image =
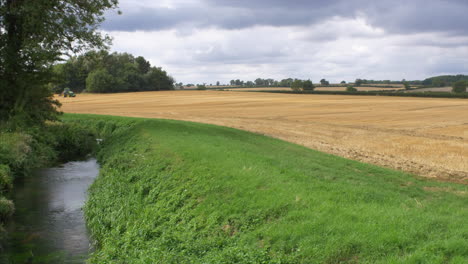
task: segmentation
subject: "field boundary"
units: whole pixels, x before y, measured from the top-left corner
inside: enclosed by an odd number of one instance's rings
[[[313,94],[336,95],[347,95],[370,96],[386,96],[409,97],[418,97],[441,98],[447,98],[468,99],[468,93],[460,93],[434,92],[409,93],[394,92],[386,91],[382,92],[378,91],[359,91],[355,92],[341,91],[298,91],[276,90],[252,90],[244,92],[255,92],[274,93],[297,94]]]

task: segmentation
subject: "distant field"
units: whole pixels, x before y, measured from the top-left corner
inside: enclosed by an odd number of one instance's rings
[[[259,88],[224,88],[226,89],[234,91],[249,91],[268,90],[291,90],[291,88],[287,87],[261,87]],[[403,89],[402,87],[398,88],[389,88],[369,87],[354,87],[360,91],[390,91]],[[329,87],[319,87],[315,88],[315,91],[345,91],[347,87],[337,86],[331,86]]]
[[[410,92],[450,92],[452,91],[452,87],[438,87],[434,88],[420,88],[415,90],[407,91]]]
[[[112,94],[83,94],[73,98],[60,99],[63,104],[62,110],[71,113],[88,113],[140,117],[149,117],[185,120],[234,127],[267,135],[303,145],[311,148],[349,158],[415,173],[423,176],[466,183],[468,179],[468,125],[466,115],[468,111],[468,101],[461,99],[411,98],[377,96],[375,97],[325,95],[307,95],[205,91],[170,91]]]

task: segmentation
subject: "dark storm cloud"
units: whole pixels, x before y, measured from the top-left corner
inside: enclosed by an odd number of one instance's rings
[[[212,27],[227,29],[242,29],[260,25],[280,27],[285,26],[304,26],[314,24],[335,17],[350,18],[363,15],[372,26],[383,28],[386,32],[401,34],[420,32],[445,32],[455,35],[468,34],[468,0],[378,0],[317,0],[313,1],[303,0],[292,1],[274,0],[241,0],[237,1],[219,0],[205,0],[198,3],[186,4],[172,8],[144,8],[123,10],[123,15],[110,14],[103,26],[104,30],[115,31],[135,31],[140,30],[153,31],[168,29],[179,29],[183,27],[201,28]]]

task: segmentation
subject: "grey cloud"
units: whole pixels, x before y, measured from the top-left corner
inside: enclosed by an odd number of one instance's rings
[[[174,8],[152,8],[129,10],[123,10],[124,14],[120,16],[111,13],[103,26],[104,30],[129,31],[144,30],[148,31],[170,29],[186,26],[199,28],[208,27],[214,27],[228,29],[241,29],[260,25],[281,27],[282,26],[303,26],[318,23],[333,17],[354,17],[358,15],[365,16],[373,26],[384,28],[387,31],[395,33],[434,32],[449,32],[460,35],[468,33],[468,0],[414,0],[410,1],[402,0],[318,0],[314,1],[302,0],[293,1],[271,0],[241,0],[237,1],[219,0],[206,0],[196,4],[188,4]]]

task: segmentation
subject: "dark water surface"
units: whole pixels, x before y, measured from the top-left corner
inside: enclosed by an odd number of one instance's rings
[[[94,158],[86,161],[70,162],[58,167],[39,170],[33,175],[20,182],[15,186],[14,199],[16,210],[14,218],[9,227],[9,244],[6,249],[8,256],[0,257],[0,263],[83,263],[91,251],[90,241],[83,216],[82,208],[86,199],[88,188],[98,174],[99,166]]]

